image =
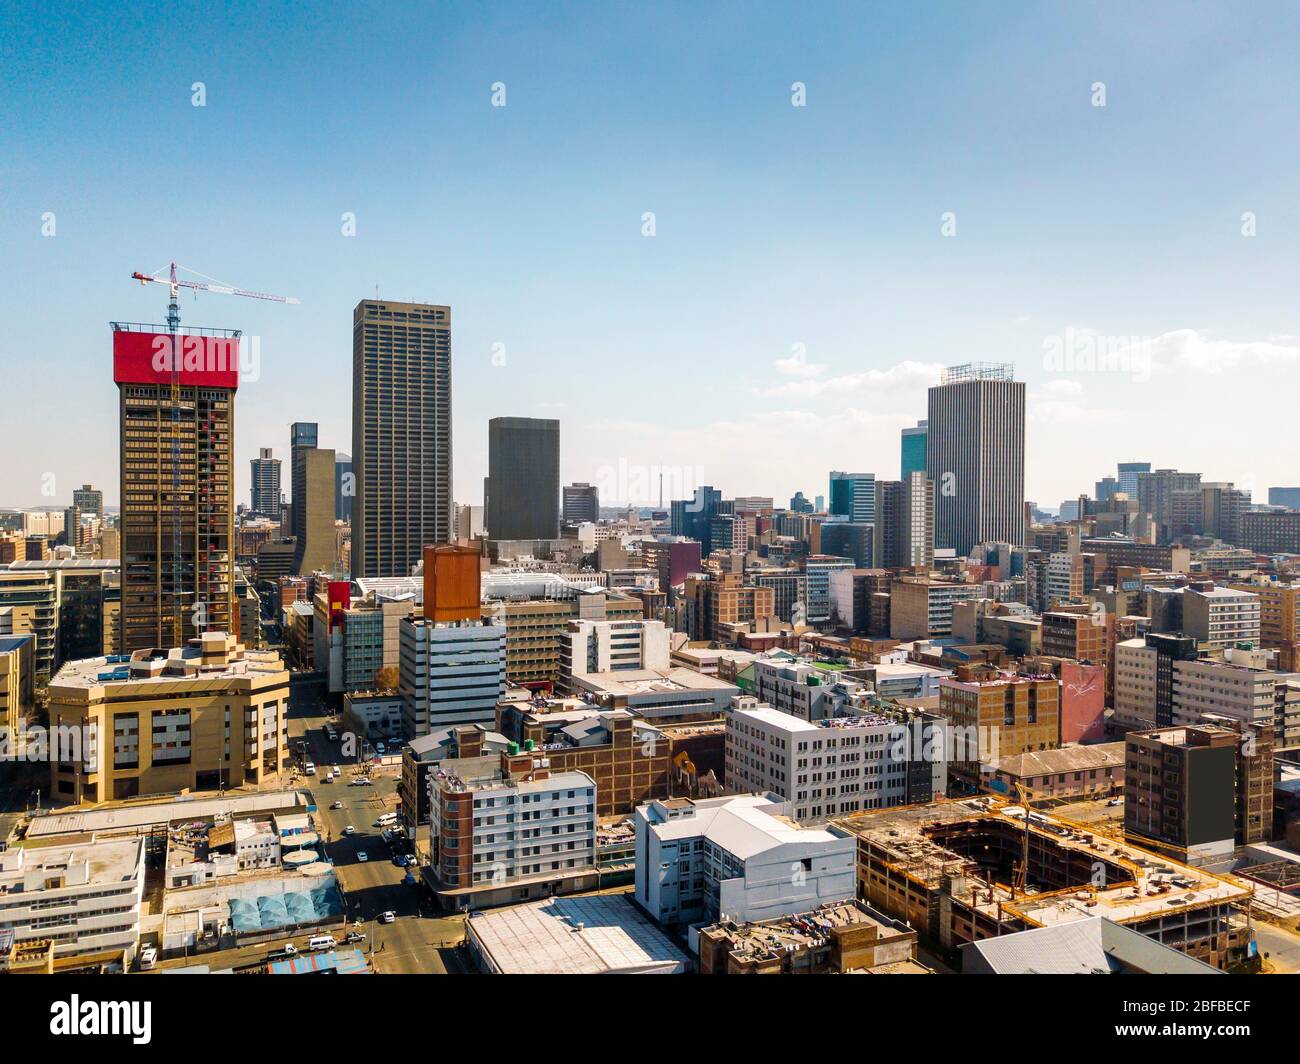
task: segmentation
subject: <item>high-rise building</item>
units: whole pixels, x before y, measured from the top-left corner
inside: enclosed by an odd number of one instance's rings
[[[1168,543],[1175,537],[1175,495],[1199,492],[1201,473],[1183,473],[1170,468],[1136,473],[1139,512],[1150,516],[1154,525],[1158,543]],[[1195,507],[1199,512],[1199,496]]]
[[[269,448],[260,448],[259,457],[251,460],[251,509],[258,514],[278,517],[280,512],[281,496],[281,461],[273,457],[273,450]]]
[[[121,568],[123,649],[170,648],[203,631],[237,631],[238,621],[234,599],[233,405],[238,382],[239,332],[224,330],[180,330],[176,337],[146,326],[114,323],[114,378],[120,394]],[[190,368],[190,348],[201,348],[196,368]]]
[[[1136,499],[1138,495],[1138,482],[1140,474],[1150,473],[1152,465],[1148,462],[1120,462],[1117,467],[1118,490],[1125,493],[1132,499]]]
[[[798,513],[813,513],[813,504],[804,495],[802,491],[797,491],[790,501],[789,507],[791,511]]]
[[[354,310],[353,353],[353,434],[352,457],[355,486],[352,518],[351,569],[353,577],[409,575],[426,543],[446,543],[452,538],[451,487],[452,463],[451,314],[448,306],[362,299]]]
[[[1268,505],[1285,507],[1289,509],[1300,509],[1300,487],[1269,487],[1268,492]]]
[[[927,472],[927,455],[928,421],[921,420],[916,426],[903,429],[901,433],[901,458],[900,479],[905,480],[911,472]]]
[[[350,455],[336,452],[335,473],[335,520],[351,522],[353,496],[355,491],[352,460]]]
[[[292,451],[292,533],[295,539],[294,568],[299,575],[307,575],[318,570],[333,572],[336,562],[336,538],[334,524],[336,481],[336,460],[334,450],[318,448],[317,424],[312,423],[295,423],[291,428]]]
[[[876,513],[876,490],[875,475],[871,473],[851,473],[832,471],[829,476],[830,515],[842,516],[853,522],[864,523],[874,522]]]
[[[711,524],[714,517],[722,510],[722,492],[709,485],[703,485],[696,488],[692,500],[672,500],[670,509],[671,533],[676,536],[683,536],[700,542],[702,555],[707,556],[711,551]]]
[[[935,519],[936,546],[952,548],[963,557],[979,542],[1006,542],[1016,546],[1024,544],[1025,384],[1014,380],[1011,364],[972,363],[947,369],[940,384],[928,390],[927,474],[936,486]]]
[[[489,469],[487,485],[486,518],[488,537],[494,540],[544,540],[558,538],[560,493],[559,476],[560,427],[559,420],[516,417],[501,417],[489,420]]]
[[[82,487],[73,491],[73,506],[84,516],[92,515],[98,520],[102,522],[104,516],[103,497],[103,492],[89,484],[84,484]]]
[[[906,473],[902,481],[882,481],[877,484],[879,517],[877,563],[884,568],[931,567],[934,555],[935,484],[923,470]]]
[[[596,522],[599,518],[599,500],[597,487],[584,482],[579,482],[563,487],[563,519],[566,524],[576,524],[586,522]]]

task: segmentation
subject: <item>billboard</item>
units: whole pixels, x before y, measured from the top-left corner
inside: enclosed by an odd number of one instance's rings
[[[237,389],[240,358],[240,340],[238,335],[204,335],[181,332],[174,336],[166,331],[131,331],[114,329],[113,337],[114,382],[120,384],[170,384],[174,367],[178,368],[182,385]]]
[[[343,614],[350,606],[351,585],[349,581],[329,581],[328,588],[329,629],[331,633],[341,622]]]
[[[480,577],[481,561],[479,548],[447,544],[425,545],[423,549],[423,612],[426,619],[436,622],[445,622],[480,619]]]

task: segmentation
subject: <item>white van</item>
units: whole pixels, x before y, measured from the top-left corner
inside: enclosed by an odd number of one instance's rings
[[[309,761],[304,765],[304,773],[309,776],[315,775],[316,769],[315,764]]]
[[[309,950],[334,949],[337,944],[333,935],[327,934],[310,937],[308,945]]]
[[[395,812],[381,814],[374,822],[374,826],[379,827],[387,827],[397,822],[398,816]]]
[[[157,959],[157,950],[151,946],[146,946],[140,951],[139,958],[139,970],[144,971],[148,971],[155,968]]]

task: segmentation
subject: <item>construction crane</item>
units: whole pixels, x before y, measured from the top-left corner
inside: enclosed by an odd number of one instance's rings
[[[181,474],[180,443],[181,406],[180,401],[180,355],[177,337],[180,329],[179,290],[183,288],[245,297],[289,304],[300,304],[297,298],[238,289],[171,261],[167,276],[134,272],[130,276],[142,284],[156,283],[169,285],[169,301],[167,317],[168,332],[172,336],[170,367],[170,386],[172,473],[172,593],[173,639],[176,646],[183,646],[182,589],[182,543],[180,501]],[[205,278],[205,281],[191,281],[178,278],[178,269]],[[196,536],[199,525],[199,493],[196,489],[194,502]],[[206,619],[201,613],[194,616],[196,627],[206,628]],[[227,544],[228,553],[233,559],[233,544]],[[195,575],[197,580],[199,560],[196,552]],[[205,605],[196,601],[195,608]]]

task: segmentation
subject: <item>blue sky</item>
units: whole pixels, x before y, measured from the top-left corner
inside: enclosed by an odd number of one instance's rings
[[[977,359],[1015,362],[1029,392],[1027,492],[1052,507],[1131,457],[1248,485],[1263,502],[1268,485],[1298,483],[1291,420],[1300,368],[1295,282],[1299,267],[1300,38],[1295,5],[1128,5],[619,4],[179,5],[157,8],[85,4],[7,9],[0,41],[0,359],[5,369],[0,506],[66,502],[84,480],[117,497],[117,412],[108,321],[161,321],[165,293],[128,281],[172,259],[237,286],[298,296],[301,307],[206,295],[182,303],[184,322],[238,328],[261,338],[261,376],[241,387],[236,409],[237,498],[247,501],[248,461],[264,445],[285,457],[290,421],[320,421],[322,445],[349,451],[351,310],[368,294],[452,305],[456,498],[479,503],[489,417],[515,414],[562,419],[562,475],[636,493],[663,467],[670,485],[704,479],[731,494],[823,494],[832,467],[897,476],[900,428],[924,416],[926,387],[942,365]],[[1106,370],[1046,356],[1101,344],[1115,355]],[[58,497],[41,497],[42,474],[54,473]],[[792,83],[806,84],[806,107],[791,106]],[[191,106],[192,83],[205,83],[206,107]],[[491,106],[493,83],[506,84],[506,107]],[[341,235],[343,213],[356,215],[356,236]],[[642,236],[644,212],[655,213],[655,236]]]

